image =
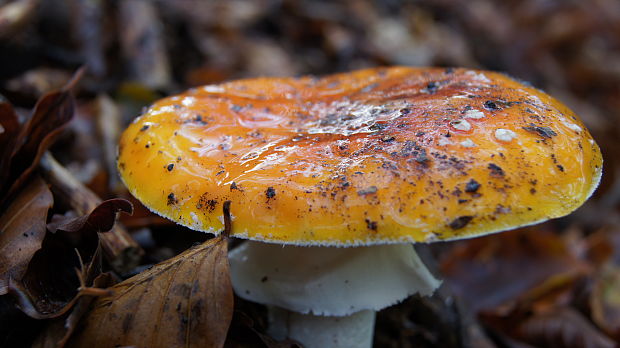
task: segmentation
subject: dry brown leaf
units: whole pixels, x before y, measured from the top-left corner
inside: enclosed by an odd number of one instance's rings
[[[45,182],[37,177],[19,194],[0,218],[0,296],[8,292],[9,279],[20,280],[26,271],[29,263],[36,251],[40,249],[46,233],[46,222],[48,210],[53,205],[53,197]]]
[[[17,306],[30,317],[38,319],[54,318],[62,315],[72,308],[79,296],[85,293],[77,289],[90,286],[94,280],[101,272],[101,257],[100,236],[104,234],[97,232],[109,230],[113,226],[116,213],[122,211],[130,213],[132,208],[130,203],[123,199],[111,199],[100,204],[89,214],[78,217],[66,217],[55,215],[56,219],[47,226],[49,231],[44,238],[40,249],[34,253],[22,278],[8,284],[9,291],[15,299]],[[76,277],[75,268],[82,269],[81,273]]]
[[[8,284],[9,292],[13,298],[17,307],[28,316],[35,319],[47,319],[59,317],[70,311],[83,294],[83,289],[90,285],[101,272],[101,248],[97,245],[93,251],[88,251],[89,244],[99,245],[97,239],[93,239],[74,249],[68,246],[68,241],[55,238],[53,234],[48,234],[44,240],[41,249],[35,253],[22,280],[18,281],[12,281]],[[86,265],[82,264],[81,254],[91,259]],[[80,271],[75,274],[79,266]]]
[[[98,196],[80,182],[47,151],[42,158],[40,165],[41,171],[46,180],[50,183],[56,199],[60,202],[67,205],[78,214],[87,214],[91,215],[102,208],[102,204],[109,207],[103,210],[93,221],[98,231],[103,231],[110,228],[103,225],[101,219],[109,214],[101,214],[103,212],[113,210],[124,210],[130,212],[131,204],[127,202],[120,206],[116,203],[109,205],[110,201],[104,204]],[[105,257],[114,269],[124,272],[138,265],[142,255],[143,251],[122,226],[117,224],[108,232],[99,234]],[[59,222],[58,217],[52,219],[52,223]],[[114,222],[114,216],[110,216],[110,223]],[[123,209],[122,206],[128,206]],[[90,215],[87,220],[91,219]]]
[[[82,233],[105,232],[111,230],[114,225],[117,213],[124,212],[131,215],[133,211],[133,205],[127,200],[120,198],[114,198],[102,202],[88,214],[78,217],[69,217],[58,215],[54,215],[53,219],[46,227],[53,233],[59,230],[72,233]]]
[[[620,266],[609,264],[602,268],[594,281],[594,287],[590,299],[590,304],[592,320],[596,324],[607,333],[616,339],[620,339]]]
[[[578,312],[570,307],[560,307],[548,312],[536,315],[522,323],[517,329],[517,336],[524,341],[537,347],[578,348],[609,348],[616,347],[616,344],[608,337],[603,334]]]
[[[154,267],[111,288],[114,295],[100,298],[96,301],[92,310],[85,319],[83,329],[69,342],[68,347],[87,347],[91,348],[121,346],[130,346],[156,348],[161,347],[222,347],[232,318],[233,308],[233,299],[227,255],[227,242],[225,238],[219,237],[210,240]]]
[[[498,310],[501,306],[518,300],[523,301],[526,294],[530,303],[533,298],[542,298],[546,291],[553,291],[559,286],[571,283],[589,271],[587,264],[574,255],[566,240],[540,226],[459,242],[456,247],[442,255],[441,272],[456,295],[462,299],[473,312]]]
[[[49,321],[45,329],[36,339],[30,348],[61,348],[65,346],[67,341],[76,328],[82,316],[88,312],[90,304],[96,299],[93,293],[97,292],[101,293],[107,291],[102,289],[109,287],[115,283],[110,273],[101,273],[92,282],[92,287],[81,289],[81,295],[77,300],[71,311],[68,315]],[[82,272],[87,273],[92,270],[92,266]]]
[[[83,74],[84,69],[79,69],[62,90],[48,93],[40,98],[34,108],[31,117],[19,129],[12,119],[11,132],[10,138],[3,145],[9,147],[2,150],[2,158],[0,158],[0,168],[4,171],[0,175],[0,202],[5,203],[7,199],[17,193],[22,186],[26,183],[37,166],[43,154],[73,117],[75,100],[72,90]],[[4,104],[1,110],[2,114],[0,118],[9,120],[13,118],[14,112],[10,106]]]
[[[36,167],[42,155],[53,142],[66,124],[70,121],[73,116],[74,106],[74,98],[69,88],[61,91],[48,93],[39,100],[33,111],[32,117],[29,120],[21,129],[17,139],[17,143],[12,155],[10,166],[11,173],[7,185],[4,189],[8,191],[9,196],[18,189]]]

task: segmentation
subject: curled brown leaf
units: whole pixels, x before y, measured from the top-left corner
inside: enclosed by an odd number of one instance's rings
[[[84,293],[84,288],[92,283],[95,277],[101,273],[101,250],[99,242],[99,231],[109,230],[113,226],[117,211],[131,212],[132,206],[128,201],[121,199],[111,199],[100,204],[89,214],[78,217],[65,217],[56,215],[55,225],[52,229],[55,233],[48,233],[43,240],[41,248],[32,255],[22,278],[7,284],[8,289],[15,299],[20,309],[29,316],[38,319],[55,318],[67,312],[77,300],[78,296]],[[82,270],[76,277],[75,269]]]
[[[65,90],[49,93],[41,98],[36,105],[32,116],[29,120],[22,128],[16,140],[16,145],[11,156],[10,169],[8,180],[4,185],[2,193],[8,196],[12,194],[24,183],[35,168],[44,152],[52,143],[63,128],[72,118],[74,109],[74,99],[70,91]]]
[[[87,241],[96,245],[93,252],[89,254],[85,251],[87,244],[73,250],[67,245],[68,243],[57,236],[48,234],[43,243],[43,248],[35,253],[21,282],[8,282],[9,292],[13,297],[18,308],[31,318],[40,319],[56,318],[70,311],[79,300],[82,295],[92,295],[92,291],[88,291],[96,279],[101,273],[101,250],[96,239]],[[89,263],[83,264],[80,253],[84,253],[89,259]]]
[[[48,323],[45,329],[36,339],[31,348],[61,348],[65,346],[68,340],[78,325],[83,315],[88,312],[89,306],[95,299],[94,290],[100,293],[108,293],[104,289],[113,285],[115,281],[110,273],[100,273],[94,279],[90,279],[97,273],[92,271],[96,268],[91,266],[82,270],[83,274],[86,278],[91,287],[85,288],[81,288],[79,296],[76,300],[74,305],[68,315],[54,319]]]
[[[47,225],[48,229],[52,232],[59,230],[67,232],[80,232],[84,233],[97,232],[108,232],[114,225],[116,213],[120,212],[124,212],[131,215],[133,211],[133,205],[128,200],[116,198],[107,200],[99,204],[92,212],[87,215],[76,217],[55,216],[52,222]]]
[[[233,313],[233,299],[227,255],[227,240],[222,237],[217,237],[187,251],[111,288],[114,295],[97,299],[92,310],[84,320],[84,329],[67,345],[71,347],[88,347],[92,348],[118,346],[130,346],[155,348],[162,347],[222,347],[224,343]]]

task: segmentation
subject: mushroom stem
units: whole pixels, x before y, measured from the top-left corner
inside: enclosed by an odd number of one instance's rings
[[[374,312],[396,303],[415,293],[430,295],[441,283],[435,279],[418,257],[412,245],[402,244],[344,248],[285,246],[249,241],[232,250],[229,254],[233,287],[239,296],[248,300],[271,306],[270,315],[273,334],[282,337],[287,336],[298,340],[308,347],[339,347],[343,346],[370,347],[374,322]],[[341,344],[348,339],[359,341],[360,345]],[[336,341],[340,344],[322,344]]]
[[[279,340],[290,338],[302,343],[305,348],[347,348],[351,347],[366,348],[372,347],[376,311],[372,310],[364,310],[344,317],[322,316],[310,314],[303,314],[272,306],[268,306],[269,322],[269,334],[274,338]]]

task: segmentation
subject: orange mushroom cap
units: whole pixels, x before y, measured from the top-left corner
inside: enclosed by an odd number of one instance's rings
[[[130,192],[155,212],[192,229],[215,233],[222,229],[221,206],[225,200],[232,200],[233,236],[282,244],[343,246],[457,239],[500,231],[566,215],[582,204],[592,193],[600,180],[602,161],[600,150],[580,120],[566,107],[543,92],[498,73],[460,69],[392,67],[364,70],[318,78],[257,78],[201,87],[158,101],[128,127],[120,140],[118,168]]]

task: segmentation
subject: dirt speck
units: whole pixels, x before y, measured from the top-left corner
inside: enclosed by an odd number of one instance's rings
[[[449,223],[449,227],[453,229],[454,230],[462,229],[463,228],[470,223],[473,218],[473,216],[460,216]]]

